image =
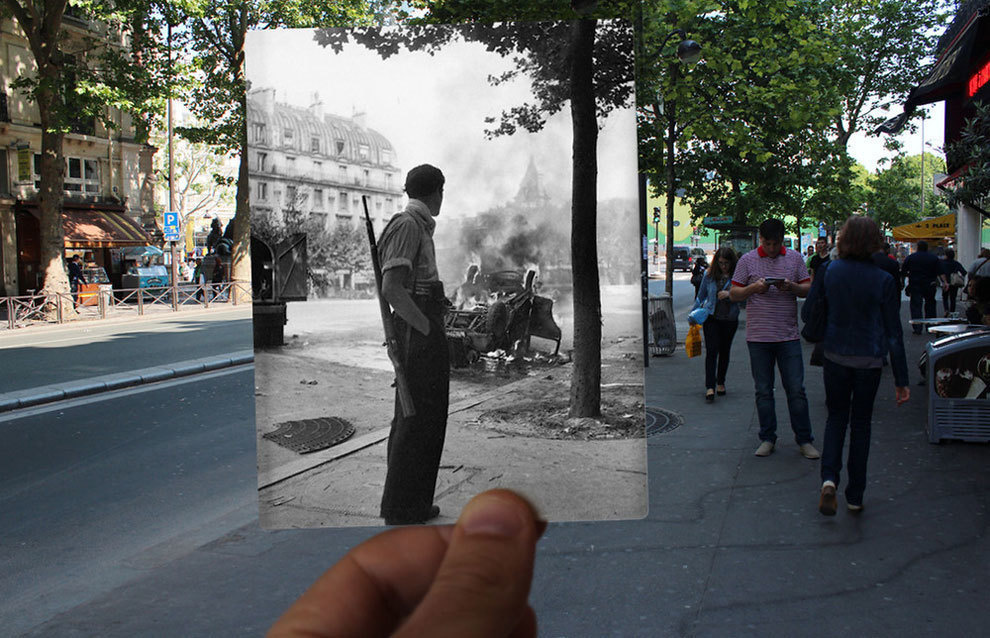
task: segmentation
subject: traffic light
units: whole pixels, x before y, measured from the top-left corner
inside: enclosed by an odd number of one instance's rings
[[[654,224],[658,224],[660,222],[661,218],[661,214],[659,206],[654,208],[653,222]]]

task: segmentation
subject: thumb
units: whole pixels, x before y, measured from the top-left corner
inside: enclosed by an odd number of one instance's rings
[[[453,531],[447,551],[431,587],[414,612],[395,635],[400,636],[436,636],[493,638],[513,635],[515,630],[535,635],[535,619],[527,603],[532,577],[536,542],[546,525],[538,522],[533,507],[519,495],[507,490],[492,490],[476,496],[464,509]]]

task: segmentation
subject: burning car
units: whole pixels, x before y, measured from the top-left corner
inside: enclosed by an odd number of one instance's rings
[[[554,357],[559,351],[562,333],[553,316],[553,300],[535,293],[536,271],[530,270],[525,273],[512,270],[500,271],[481,277],[477,266],[470,266],[466,280],[455,292],[453,303],[445,318],[445,326],[449,344],[452,367],[464,367],[477,362],[481,354],[501,349],[516,354],[522,354],[529,351],[532,336],[555,342]]]

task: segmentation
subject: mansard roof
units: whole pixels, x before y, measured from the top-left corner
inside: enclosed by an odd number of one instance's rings
[[[332,160],[343,160],[351,163],[395,167],[395,151],[389,140],[376,130],[363,126],[354,119],[326,113],[321,119],[312,109],[277,102],[267,109],[265,101],[253,95],[248,95],[248,115],[249,125],[258,122],[266,123],[267,141],[258,145],[287,150],[293,149],[301,154],[314,155],[311,151],[311,139],[316,138],[320,140],[318,156],[324,156]],[[291,145],[283,137],[286,131],[292,131]],[[367,155],[362,157],[362,147],[367,147]],[[389,157],[383,157],[383,152],[387,152]],[[256,141],[249,136],[251,143]],[[338,151],[342,141],[342,149]]]

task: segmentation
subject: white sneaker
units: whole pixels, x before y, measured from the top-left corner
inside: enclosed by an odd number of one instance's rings
[[[775,446],[773,442],[763,440],[755,452],[755,456],[764,457],[769,456],[773,451]]]
[[[800,451],[802,455],[806,458],[811,459],[819,459],[821,455],[817,449],[810,443],[807,443],[800,445]]]

